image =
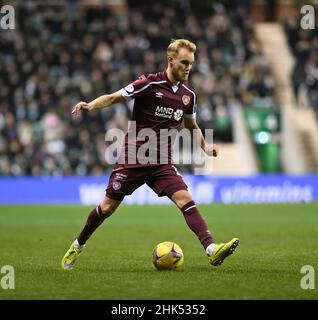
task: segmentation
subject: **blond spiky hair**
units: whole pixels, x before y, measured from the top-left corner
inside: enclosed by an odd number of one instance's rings
[[[167,50],[167,54],[174,53],[178,53],[179,49],[181,48],[185,48],[194,53],[196,52],[196,45],[190,41],[186,39],[171,39],[170,45],[168,46]]]

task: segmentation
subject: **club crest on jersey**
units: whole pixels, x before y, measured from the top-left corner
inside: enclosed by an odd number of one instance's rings
[[[113,189],[115,190],[119,190],[121,187],[121,183],[117,181],[114,181],[112,184]]]
[[[184,105],[188,105],[190,101],[190,97],[187,95],[183,95],[182,97],[182,101]]]

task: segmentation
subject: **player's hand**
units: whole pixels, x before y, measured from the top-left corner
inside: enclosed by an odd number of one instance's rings
[[[207,155],[210,156],[217,157],[218,153],[219,153],[219,149],[217,145],[215,144],[210,144],[212,145],[207,145],[205,146],[205,150],[204,150]]]
[[[85,110],[89,111],[91,110],[91,106],[87,103],[82,101],[78,103],[77,103],[73,109],[72,112],[72,114],[76,114],[74,115],[79,116],[81,112],[81,110]]]

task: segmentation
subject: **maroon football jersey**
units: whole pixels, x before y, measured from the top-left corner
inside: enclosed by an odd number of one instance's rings
[[[155,74],[142,75],[135,81],[120,90],[121,94],[127,101],[134,100],[132,119],[127,133],[125,137],[124,151],[125,159],[119,157],[119,163],[124,163],[124,167],[129,166],[151,165],[158,164],[172,163],[171,149],[177,134],[181,128],[183,117],[196,118],[196,95],[193,89],[186,83],[181,83],[178,85],[173,85],[168,78],[166,72],[159,72]]]

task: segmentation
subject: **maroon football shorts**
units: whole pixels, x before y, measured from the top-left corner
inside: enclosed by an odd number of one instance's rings
[[[130,168],[123,168],[116,166],[115,167],[109,179],[109,183],[106,189],[106,196],[114,200],[122,201],[126,195],[130,195],[139,187],[146,183],[159,197],[166,196],[170,198],[176,191],[183,190],[189,190],[182,177],[175,166],[171,164],[162,164],[164,165],[145,166]]]

